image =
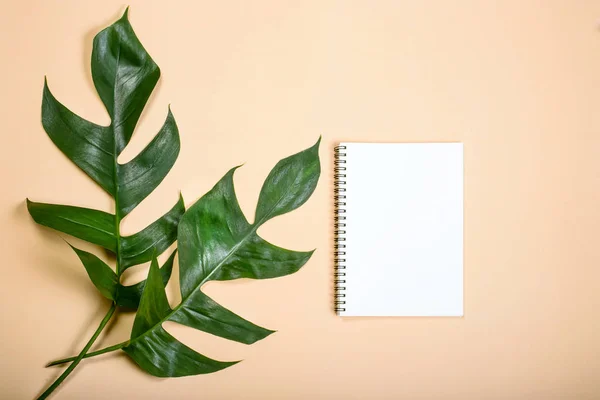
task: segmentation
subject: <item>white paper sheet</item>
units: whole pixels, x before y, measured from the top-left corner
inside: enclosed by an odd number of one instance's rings
[[[345,146],[346,190],[346,245],[345,310],[338,313],[342,316],[463,316],[463,143],[340,143]]]

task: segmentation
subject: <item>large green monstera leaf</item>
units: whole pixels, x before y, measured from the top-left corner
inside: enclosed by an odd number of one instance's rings
[[[171,310],[167,301],[164,286],[155,261],[151,267],[134,323],[130,341],[123,349],[144,370],[155,376],[168,377],[191,375],[215,372],[234,364],[210,359],[185,346],[163,329],[162,322],[172,321],[234,341],[250,344],[267,336],[274,331],[257,326],[223,307],[202,292],[201,285],[212,280],[230,280],[242,278],[263,279],[278,277],[294,273],[308,261],[313,252],[300,252],[283,249],[264,240],[256,233],[259,227],[273,217],[292,211],[304,203],[315,189],[320,172],[317,143],[313,147],[279,162],[267,178],[261,191],[253,225],[247,221],[239,206],[234,190],[233,175],[236,168],[231,170],[205,195],[186,212],[181,220],[178,231],[181,303]]]
[[[116,272],[95,255],[73,247],[99,292],[118,305],[133,308],[138,306],[145,281],[129,287],[120,284],[120,275],[130,267],[150,261],[154,252],[162,253],[176,240],[178,223],[185,210],[183,200],[179,199],[167,213],[141,231],[130,236],[121,236],[120,222],[161,183],[177,159],[180,148],[178,129],[170,109],[161,129],[145,149],[129,162],[120,165],[117,159],[130,140],[142,112],[160,76],[160,70],[137,38],[128,20],[127,10],[122,18],[94,37],[92,56],[92,76],[95,87],[111,119],[110,126],[102,126],[86,120],[73,113],[56,99],[45,81],[42,106],[42,126],[56,146],[114,199],[115,214],[81,207],[40,203],[27,200],[27,205],[31,216],[38,223],[105,248],[116,256]],[[166,283],[171,275],[174,252],[160,271],[162,282]]]

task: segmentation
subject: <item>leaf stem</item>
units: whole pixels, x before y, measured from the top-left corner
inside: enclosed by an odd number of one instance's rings
[[[112,346],[107,347],[93,352],[86,353],[82,358],[87,358],[94,357],[100,355],[118,350],[126,346],[129,341],[125,341]],[[74,361],[78,357],[72,356],[74,357],[70,357],[53,361],[47,364],[46,367],[50,367],[55,366]]]
[[[73,359],[73,361],[65,371],[56,379],[52,385],[41,394],[38,398],[38,400],[46,399],[70,374],[84,357],[99,335],[114,314],[116,308],[116,304],[114,302],[107,313],[94,333],[85,346],[81,351],[78,356]]]

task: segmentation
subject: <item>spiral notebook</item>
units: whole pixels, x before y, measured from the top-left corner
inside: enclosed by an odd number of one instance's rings
[[[335,311],[342,316],[463,316],[463,143],[341,143],[335,149]]]

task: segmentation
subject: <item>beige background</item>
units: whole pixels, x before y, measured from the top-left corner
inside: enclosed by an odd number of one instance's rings
[[[122,160],[131,159],[158,131],[170,102],[182,134],[182,152],[168,179],[122,224],[126,233],[135,232],[168,210],[181,188],[188,204],[206,192],[232,165],[247,162],[235,177],[242,208],[251,219],[262,181],[277,160],[311,145],[322,134],[322,179],[312,199],[298,211],[270,222],[260,233],[279,245],[296,249],[318,249],[311,261],[296,275],[271,281],[240,281],[206,286],[207,292],[242,316],[280,332],[250,347],[175,325],[166,328],[187,344],[209,356],[224,360],[245,359],[241,364],[217,374],[168,380],[147,376],[122,355],[114,354],[83,362],[55,398],[310,399],[600,399],[600,253],[600,1],[450,1],[178,2],[130,0],[133,26],[164,75]],[[42,368],[46,361],[73,353],[83,345],[108,307],[94,289],[75,255],[55,232],[36,226],[25,211],[24,198],[111,210],[109,198],[55,148],[40,125],[40,102],[44,74],[56,96],[78,114],[102,124],[109,120],[92,86],[89,63],[93,35],[121,15],[125,4],[111,0],[100,1],[3,1],[0,19],[2,142],[1,172],[4,191],[0,199],[2,262],[1,398],[33,398],[62,371]],[[464,141],[465,147],[465,318],[414,318],[340,319],[332,313],[332,147],[338,141]],[[99,347],[128,338],[132,316],[123,316],[100,341]],[[172,302],[178,302],[176,278],[168,286]],[[130,281],[144,277],[145,268],[137,268]]]

